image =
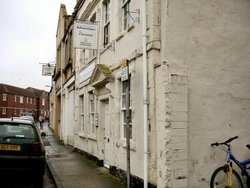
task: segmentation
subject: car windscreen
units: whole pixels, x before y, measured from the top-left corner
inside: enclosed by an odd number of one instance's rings
[[[30,125],[29,124],[7,123],[0,123],[0,138],[9,138],[26,139],[34,139],[36,136],[34,128]]]

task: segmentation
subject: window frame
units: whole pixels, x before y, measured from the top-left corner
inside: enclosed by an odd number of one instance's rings
[[[91,60],[97,57],[97,49],[88,49],[88,53],[87,51],[88,55],[87,59],[90,60]],[[96,12],[94,13],[93,14],[90,19],[91,22],[94,23],[96,22]]]
[[[95,104],[94,95],[91,91],[91,93],[89,93],[89,110],[90,126],[91,127],[90,130],[91,134],[95,134],[94,135],[96,134],[95,119]]]
[[[120,104],[121,118],[120,123],[121,121],[121,137],[122,139],[126,139],[126,106],[126,83],[130,84],[129,85],[129,104],[130,122],[129,124],[130,128],[130,140],[134,139],[133,138],[133,130],[132,113],[132,109],[131,92],[131,77],[129,76],[128,82],[124,81],[126,82],[121,81],[121,99]]]
[[[130,8],[130,6],[131,0],[122,0],[121,4],[122,14],[122,30],[124,31],[128,29],[131,25],[132,24],[131,19],[129,14]]]
[[[42,106],[45,106],[45,99],[42,99]]]
[[[103,43],[105,48],[110,42],[110,0],[107,0],[103,2],[103,8],[104,16],[103,16],[104,18],[103,23],[104,21],[103,32],[103,41],[104,39]]]
[[[3,107],[2,110],[2,115],[6,115],[7,113],[7,108]]]
[[[80,131],[83,132],[85,131],[85,126],[84,121],[85,117],[84,110],[84,95],[80,95],[79,100],[80,98],[80,114],[79,112],[80,118]]]
[[[24,110],[22,109],[20,109],[19,112],[19,116],[21,116],[23,114]]]
[[[22,104],[24,103],[24,97],[22,96],[21,95],[19,100],[21,105]]]
[[[5,93],[3,93],[3,98],[2,99],[3,101],[7,101],[7,94]]]

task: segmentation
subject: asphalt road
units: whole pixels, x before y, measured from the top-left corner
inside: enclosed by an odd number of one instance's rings
[[[37,185],[34,181],[32,177],[32,176],[25,174],[11,174],[7,175],[5,174],[1,175],[0,187],[9,188],[56,188],[56,187],[46,166],[46,171],[44,176],[43,179],[43,185]]]

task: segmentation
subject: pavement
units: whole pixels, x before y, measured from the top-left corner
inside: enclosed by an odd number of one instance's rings
[[[55,136],[51,128],[49,127],[47,122],[45,122],[42,131],[47,134],[44,139],[45,146],[46,152],[46,159],[47,165],[51,173],[57,188],[123,188],[126,186],[121,184],[120,180],[112,176],[105,167],[100,167],[95,164],[91,161],[87,159],[82,155],[78,152],[74,151],[72,146],[63,145]]]

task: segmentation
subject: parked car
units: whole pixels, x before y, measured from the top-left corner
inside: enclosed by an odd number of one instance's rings
[[[41,183],[43,180],[43,176],[45,172],[45,151],[43,143],[40,132],[36,126],[30,120],[26,120],[18,118],[0,118],[0,172],[9,173],[18,172],[30,173],[30,175],[33,175],[36,181]]]
[[[19,117],[20,119],[29,120],[33,123],[35,123],[35,120],[33,116],[27,115],[23,115],[25,116],[21,116]]]
[[[28,111],[27,112],[23,112],[22,111],[21,116],[34,116],[34,112],[32,111]]]

